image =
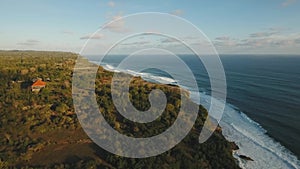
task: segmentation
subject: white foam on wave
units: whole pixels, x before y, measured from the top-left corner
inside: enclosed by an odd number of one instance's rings
[[[111,65],[107,64],[103,65],[103,68],[110,71],[115,72],[119,72],[121,71],[117,69]]]
[[[177,83],[176,82],[174,79],[166,77],[154,76],[150,76],[155,80],[156,80],[161,83],[165,83],[169,84],[169,83],[173,84]]]
[[[165,77],[154,75],[150,73],[142,72],[138,72],[131,70],[127,69],[127,70],[121,72],[125,72],[135,76],[140,76],[146,80],[151,80],[149,81],[153,80],[156,81],[160,83],[167,84],[176,84],[176,81],[174,79],[167,77]]]
[[[112,70],[116,69],[114,67],[110,65],[106,65],[106,69],[107,68],[111,70]]]
[[[245,168],[261,169],[280,168],[291,168],[296,169],[300,168],[300,161],[287,149],[266,134],[266,130],[262,128],[259,124],[251,119],[245,114],[241,112],[236,108],[229,104],[226,104],[222,119],[220,122],[220,126],[221,126],[223,130],[223,134],[227,140],[233,141],[238,145],[240,149],[234,152],[233,156],[238,160],[240,167]],[[204,106],[207,109],[209,109],[210,105],[211,96],[201,93],[200,96],[200,104]],[[253,159],[255,161],[249,161],[243,160],[238,157],[240,155],[245,155]],[[191,93],[191,99],[194,95],[196,94]]]
[[[104,64],[102,65],[104,69],[115,72],[122,72],[130,74],[134,76],[140,76],[146,80],[160,82],[158,83],[167,84],[177,84],[177,82],[173,79],[172,78],[159,76],[144,72],[138,72],[133,70],[127,69],[125,70],[119,69],[111,65],[107,64]]]

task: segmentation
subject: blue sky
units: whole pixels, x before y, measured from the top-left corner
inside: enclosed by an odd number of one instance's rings
[[[151,1],[98,1],[94,0],[86,1],[76,0],[78,1],[54,0],[43,1],[37,0],[26,0],[22,1],[12,0],[0,0],[0,18],[1,22],[0,31],[0,49],[7,50],[14,49],[53,50],[79,52],[90,35],[110,20],[138,12],[157,12],[170,13],[186,19],[195,25],[204,32],[214,45],[219,53],[233,53],[237,54],[241,53],[260,54],[300,54],[300,2],[296,0],[267,0],[263,1],[255,0],[235,1],[231,0],[225,1],[208,0],[190,1],[181,1],[169,0],[159,1],[155,0]],[[110,38],[103,38],[104,34],[100,34],[93,38],[104,45],[111,45]],[[124,24],[119,24],[117,28],[121,34]]]

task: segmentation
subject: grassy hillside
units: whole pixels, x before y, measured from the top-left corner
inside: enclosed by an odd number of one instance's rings
[[[198,144],[198,137],[207,113],[203,107],[199,106],[199,115],[193,129],[183,141],[172,149],[158,156],[142,159],[136,159],[120,157],[105,151],[92,142],[82,129],[74,112],[72,100],[72,72],[77,54],[58,52],[45,52],[4,51],[0,53],[0,168],[125,168],[238,168],[231,154],[232,144],[224,139],[220,130],[216,131],[206,143]],[[96,82],[96,87],[95,91],[100,109],[109,124],[121,133],[137,137],[146,137],[158,134],[168,128],[175,121],[180,105],[180,95],[178,87],[149,83],[138,77],[133,78],[130,89],[130,98],[134,106],[140,110],[147,110],[150,106],[148,96],[152,89],[161,89],[167,95],[168,105],[160,118],[148,124],[136,124],[122,117],[116,110],[111,101],[110,84],[113,73],[99,67]],[[47,82],[46,87],[37,93],[31,92],[30,87],[34,78],[41,78]]]

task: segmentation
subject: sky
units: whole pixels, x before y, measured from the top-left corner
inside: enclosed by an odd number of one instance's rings
[[[245,0],[244,1],[236,0],[219,1],[215,0],[209,1],[205,0],[193,1],[166,0],[160,1],[156,0],[148,1],[144,0],[120,1],[91,0],[87,1],[77,0],[72,1],[62,0],[26,0],[22,1],[12,0],[0,0],[0,50],[36,50],[59,51],[69,51],[79,53],[83,48],[89,38],[97,42],[98,45],[107,46],[112,46],[117,38],[134,33],[135,28],[144,26],[142,30],[147,30],[147,26],[152,28],[147,31],[158,31],[165,25],[171,34],[179,31],[181,26],[175,26],[167,20],[162,20],[155,18],[158,23],[155,30],[148,23],[151,23],[151,19],[146,23],[140,22],[131,22],[121,18],[125,16],[141,12],[155,12],[166,13],[183,18],[201,30],[204,35],[212,42],[218,53],[223,54],[300,54],[300,4],[299,0]],[[164,37],[156,36],[154,37],[145,36],[138,38],[131,38],[114,52],[119,53],[124,53],[131,52],[137,46],[150,47],[154,45],[159,46],[167,46],[180,53],[185,53],[176,45],[172,44],[171,40]],[[100,27],[115,19],[119,20],[113,24],[107,26],[104,31],[95,33]],[[183,31],[180,38],[187,37],[183,40],[189,41],[188,37],[195,37],[188,31]],[[201,45],[201,43],[192,42],[195,45]]]

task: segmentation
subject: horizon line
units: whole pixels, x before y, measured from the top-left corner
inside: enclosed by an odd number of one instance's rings
[[[25,49],[0,49],[0,52],[59,52],[72,53],[80,55],[82,55],[78,52],[71,51],[57,50],[43,50]],[[281,55],[297,56],[300,56],[300,52],[299,54],[291,53],[218,53],[218,55],[224,55],[222,56],[229,55],[267,55],[265,56],[270,55],[276,56]],[[116,55],[120,56],[125,55],[129,55],[131,54],[121,53],[119,54],[109,54],[112,56]],[[175,55],[192,55],[194,54],[188,53],[179,53]],[[98,54],[86,54],[90,56],[96,56],[100,54]],[[156,54],[152,54],[150,55],[154,55]],[[210,53],[209,55],[211,55]]]

